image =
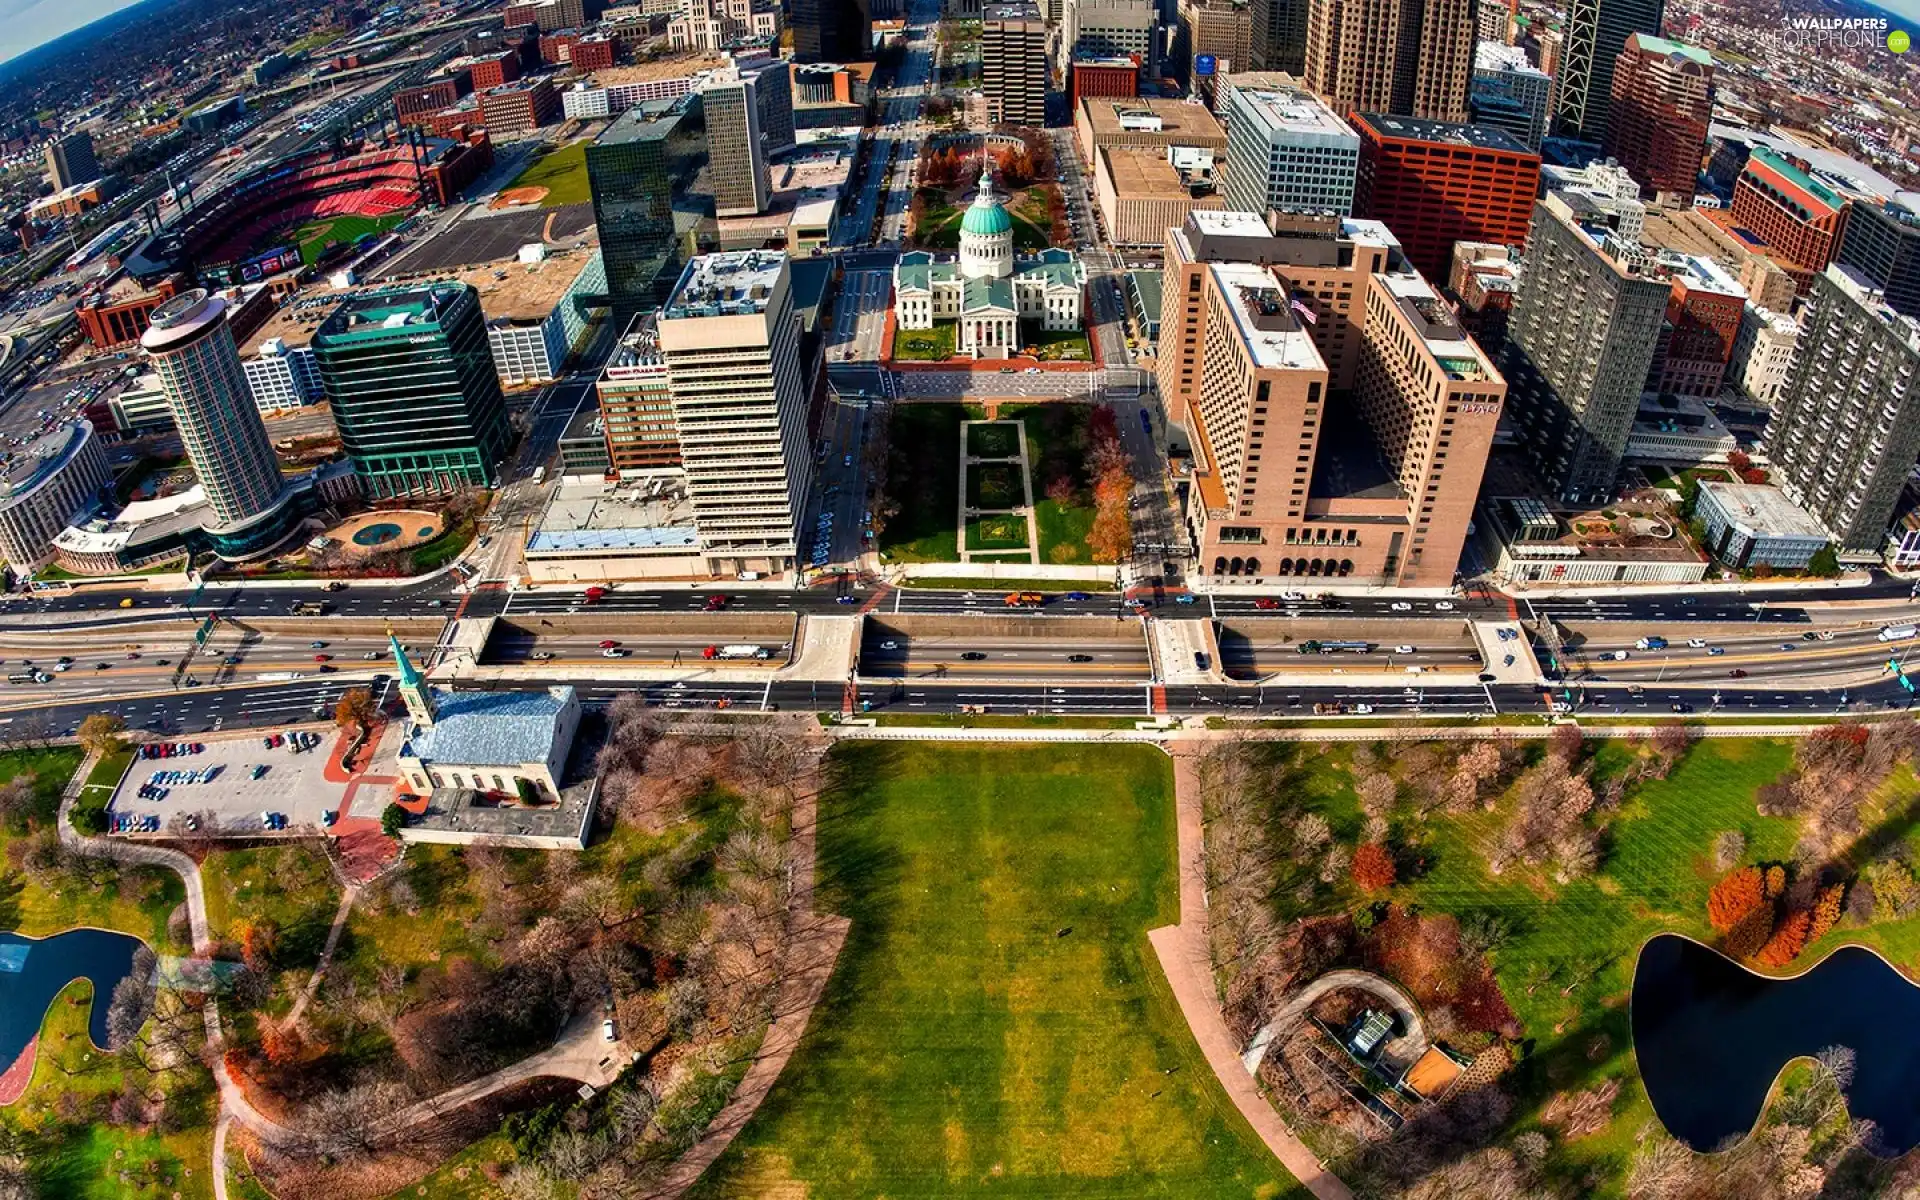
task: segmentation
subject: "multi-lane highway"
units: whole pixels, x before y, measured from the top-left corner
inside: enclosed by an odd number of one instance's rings
[[[961,632],[908,636],[870,627],[861,648],[858,666],[862,677],[931,680],[974,678],[1004,681],[1011,677],[1040,676],[1060,681],[1125,679],[1147,682],[1152,672],[1145,638],[1051,636],[1043,638],[977,636]]]

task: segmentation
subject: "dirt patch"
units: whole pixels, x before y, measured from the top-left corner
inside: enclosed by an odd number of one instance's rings
[[[537,206],[545,199],[549,191],[546,187],[534,186],[503,189],[489,204],[490,210]]]

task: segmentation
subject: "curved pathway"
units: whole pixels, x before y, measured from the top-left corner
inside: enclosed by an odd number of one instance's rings
[[[1205,746],[1174,746],[1175,785],[1180,907],[1180,923],[1149,931],[1149,939],[1195,1039],[1227,1095],[1273,1154],[1319,1200],[1352,1200],[1352,1193],[1287,1126],[1241,1065],[1238,1043],[1226,1024],[1219,1005],[1209,949],[1203,857],[1203,825],[1197,758]]]
[[[1395,1011],[1404,1032],[1388,1041],[1385,1048],[1393,1057],[1411,1063],[1425,1054],[1430,1044],[1418,1006],[1406,992],[1384,977],[1369,971],[1343,968],[1331,971],[1314,979],[1285,1002],[1277,1013],[1258,1030],[1241,1058],[1249,1076],[1256,1076],[1269,1047],[1278,1034],[1289,1029],[1303,1018],[1314,1002],[1328,993],[1344,989],[1364,991],[1383,1001]]]

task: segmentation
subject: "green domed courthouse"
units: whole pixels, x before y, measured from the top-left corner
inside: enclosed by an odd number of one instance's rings
[[[982,173],[979,192],[961,221],[958,258],[940,258],[922,250],[901,255],[894,270],[896,329],[929,330],[942,321],[958,321],[956,347],[977,359],[1004,359],[1021,348],[1020,323],[1028,320],[1049,333],[1081,330],[1086,269],[1074,253],[1054,247],[1032,256],[1015,256],[1013,223],[1002,198],[994,193],[990,170]]]

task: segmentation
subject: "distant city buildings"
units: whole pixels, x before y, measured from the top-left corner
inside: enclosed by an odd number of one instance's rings
[[[1467,121],[1470,78],[1474,67],[1477,31],[1472,0],[1308,0],[1304,76],[1307,86],[1325,98],[1340,116],[1374,112],[1453,122]]]
[[[710,185],[717,217],[750,216],[766,211],[773,195],[768,163],[769,156],[793,146],[795,139],[791,81],[788,65],[783,59],[763,59],[740,63],[711,77],[701,88],[707,131]]]
[[[1146,66],[1150,75],[1157,75],[1160,48],[1156,41],[1159,19],[1153,0],[1064,0],[1058,46],[1058,68],[1063,77],[1075,59],[1133,56]]]
[[[1544,61],[1541,66],[1556,78],[1554,130],[1564,135],[1598,143],[1605,139],[1611,107],[1614,69],[1621,49],[1635,32],[1655,37],[1660,36],[1665,0],[1573,0],[1563,30],[1564,41],[1556,55],[1558,62],[1550,67]]]
[[[1285,72],[1298,76],[1304,73],[1307,31],[1308,0],[1252,0],[1250,19],[1250,38],[1251,60],[1246,66],[1256,70]]]
[[[1799,346],[1765,438],[1776,484],[1820,522],[1844,558],[1877,559],[1909,476],[1920,457],[1920,392],[1914,376],[1920,368],[1920,323],[1886,305],[1884,295],[1849,267],[1830,266],[1817,278],[1802,318]]]
[[[312,345],[325,392],[346,451],[368,494],[381,498],[451,493],[464,487],[492,487],[510,438],[505,406],[477,293],[467,285],[442,281],[374,289],[350,295],[314,332]]]
[[[1501,130],[1489,127],[1361,112],[1351,119],[1361,141],[1354,211],[1388,225],[1417,269],[1435,277],[1444,277],[1450,266],[1452,244],[1459,240],[1521,244],[1527,239],[1528,216],[1539,186],[1540,157]]]
[[[1636,31],[1617,56],[1611,85],[1611,109],[1603,141],[1606,151],[1663,203],[1682,205],[1692,203],[1713,111],[1714,71],[1712,55],[1702,49]]]
[[[1761,239],[1770,247],[1810,273],[1818,273],[1831,261],[1845,218],[1848,198],[1828,182],[1816,177],[1808,166],[1766,146],[1755,146],[1735,184],[1730,210],[1733,221]]]
[[[39,436],[0,468],[0,555],[17,576],[29,574],[52,559],[52,541],[72,522],[91,511],[110,492],[113,478],[99,435],[87,422],[72,422]]]
[[[796,62],[849,62],[872,58],[870,0],[793,0],[789,10],[789,21],[793,34],[793,57]]]
[[[1352,214],[1361,138],[1319,98],[1305,89],[1257,90],[1235,86],[1228,91],[1226,117],[1228,144],[1221,190],[1229,208],[1258,214],[1273,208],[1285,212],[1332,213],[1343,217]]]

